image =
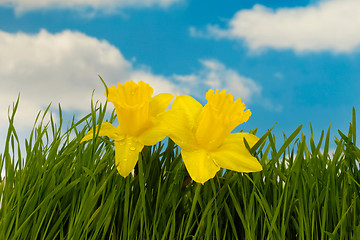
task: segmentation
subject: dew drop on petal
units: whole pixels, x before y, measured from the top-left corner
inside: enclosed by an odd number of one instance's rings
[[[134,147],[130,147],[131,152],[132,151],[135,151],[137,149]]]

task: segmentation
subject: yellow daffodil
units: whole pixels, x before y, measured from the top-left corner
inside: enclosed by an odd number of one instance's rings
[[[251,147],[258,141],[257,137],[248,133],[231,133],[233,129],[242,123],[247,121],[251,114],[250,110],[245,110],[245,106],[240,99],[234,101],[232,95],[224,90],[220,92],[211,89],[206,93],[206,98],[208,102],[204,107],[192,97],[185,95],[177,96],[172,105],[171,113],[168,117],[167,121],[170,133],[169,136],[178,146],[182,148],[181,152],[184,163],[190,175],[193,180],[202,184],[214,176],[222,168],[242,172],[250,172],[261,171],[262,167],[255,157],[253,157],[244,145],[244,137]]]
[[[115,108],[119,125],[116,127],[107,122],[102,123],[99,132],[99,136],[107,136],[115,140],[115,163],[120,174],[124,177],[128,176],[134,168],[138,160],[138,155],[145,145],[153,145],[165,138],[167,135],[167,129],[162,120],[167,108],[174,96],[168,93],[164,93],[151,97],[153,93],[153,88],[149,85],[141,81],[137,84],[132,81],[122,84],[118,83],[117,87],[113,86],[108,89],[107,101],[112,102]],[[93,138],[93,132],[91,129],[82,140],[82,142]]]

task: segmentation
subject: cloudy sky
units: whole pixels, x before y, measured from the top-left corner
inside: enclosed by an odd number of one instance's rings
[[[24,134],[30,129],[39,110],[43,110],[52,102],[54,114],[59,102],[67,116],[75,114],[78,119],[90,111],[90,101],[93,89],[96,98],[104,102],[104,88],[97,75],[100,74],[109,86],[131,80],[149,82],[156,93],[167,92],[179,94],[189,94],[205,104],[205,93],[209,88],[229,90],[236,98],[241,98],[253,113],[249,121],[240,127],[246,130],[258,128],[260,135],[277,123],[274,132],[281,140],[283,131],[288,135],[300,124],[304,124],[303,132],[308,136],[311,122],[316,136],[331,123],[333,134],[339,129],[345,132],[351,119],[352,107],[359,108],[360,72],[360,0],[229,1],[198,0],[0,0],[0,144],[4,140],[8,125],[8,107],[15,101],[20,92],[20,105],[16,119],[16,128]]]

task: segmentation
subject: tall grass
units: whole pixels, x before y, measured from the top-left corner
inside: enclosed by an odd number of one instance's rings
[[[319,142],[315,142],[312,132],[308,140],[301,132],[301,126],[284,140],[280,148],[276,148],[275,136],[269,130],[251,150],[264,167],[262,172],[246,174],[226,170],[218,172],[217,176],[203,185],[190,181],[177,147],[171,140],[144,149],[140,155],[135,176],[121,177],[115,168],[113,142],[107,137],[96,137],[86,143],[80,143],[86,132],[102,122],[115,120],[115,113],[105,120],[105,105],[93,106],[91,113],[76,123],[74,119],[64,131],[61,108],[59,107],[60,122],[56,124],[52,117],[46,124],[44,117],[48,110],[38,116],[37,122],[25,144],[25,156],[21,155],[20,142],[13,123],[18,102],[15,102],[13,114],[9,117],[9,125],[5,148],[1,158],[0,168],[6,170],[0,185],[1,204],[0,209],[0,239],[220,239],[360,239],[360,176],[359,167],[360,151],[356,144],[356,119],[354,110],[352,122],[347,133],[339,132],[334,153],[329,151],[330,128],[321,134]]]

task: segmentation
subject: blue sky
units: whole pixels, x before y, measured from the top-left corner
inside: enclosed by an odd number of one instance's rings
[[[74,114],[79,118],[90,112],[90,100],[92,92],[95,88],[95,97],[105,102],[103,86],[96,75],[100,74],[109,86],[130,80],[148,82],[154,88],[156,93],[165,92],[191,95],[205,105],[205,92],[210,88],[225,89],[242,99],[253,114],[248,122],[239,127],[245,130],[259,128],[259,135],[277,123],[273,131],[280,139],[284,131],[288,136],[299,124],[304,124],[303,132],[309,137],[309,122],[313,126],[316,138],[320,137],[320,132],[331,124],[332,134],[339,129],[346,132],[351,118],[352,107],[359,108],[360,40],[360,0],[351,0],[237,1],[193,0],[82,0],[71,1],[55,0],[43,1],[39,0],[0,0],[0,143],[3,143],[7,129],[7,116],[8,108],[20,93],[20,106],[16,121],[16,127],[23,137],[29,131],[39,110],[44,110],[51,101],[56,115],[56,106],[60,102],[67,116]]]

